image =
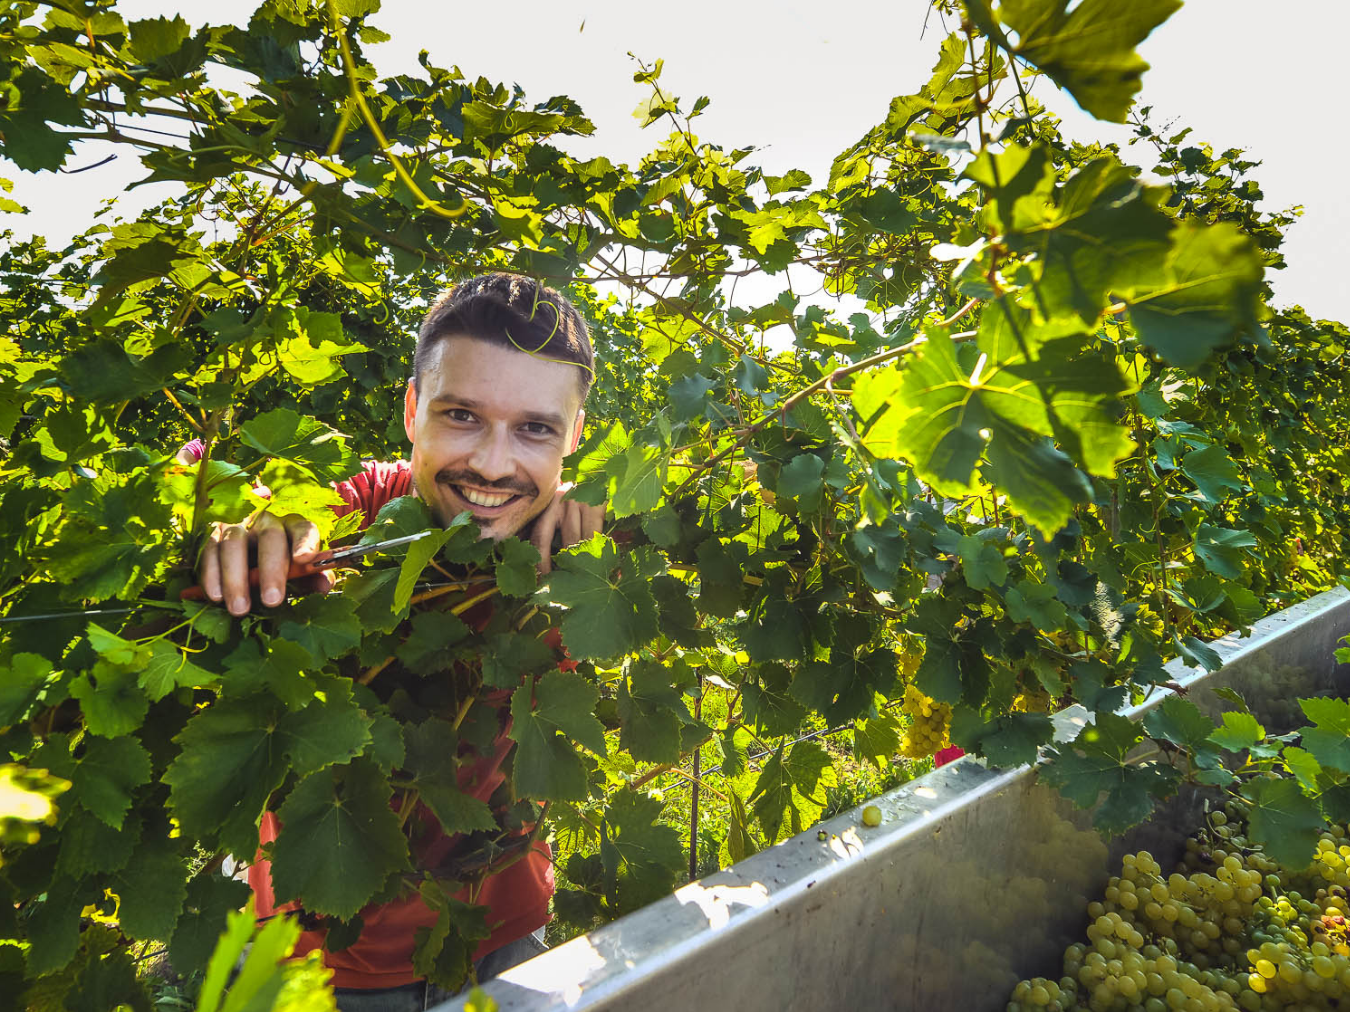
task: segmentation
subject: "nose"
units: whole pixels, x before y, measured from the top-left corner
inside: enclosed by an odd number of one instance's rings
[[[470,468],[484,479],[490,482],[500,481],[513,477],[516,472],[516,467],[510,434],[505,428],[493,426],[487,429],[476,442],[467,462]]]

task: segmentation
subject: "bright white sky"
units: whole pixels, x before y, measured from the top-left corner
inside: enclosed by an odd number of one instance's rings
[[[675,7],[648,6],[627,0],[567,0],[476,3],[388,0],[372,21],[394,39],[369,51],[382,75],[420,72],[414,58],[425,47],[439,66],[459,65],[468,75],[521,84],[532,101],[563,93],[577,100],[597,127],[596,137],[568,148],[632,161],[657,139],[640,131],[630,113],[646,93],[630,79],[636,66],[626,53],[666,61],[662,84],[689,104],[701,94],[713,101],[696,126],[702,136],[728,148],[753,144],[762,149],[750,157],[775,174],[799,166],[821,181],[834,155],[884,116],[891,96],[915,91],[927,78],[945,29],[924,0],[835,0],[831,2],[687,0]],[[1290,267],[1273,278],[1277,305],[1300,303],[1316,318],[1345,319],[1350,291],[1340,259],[1343,238],[1350,234],[1350,206],[1339,178],[1350,157],[1346,132],[1344,42],[1350,35],[1350,5],[1342,0],[1191,0],[1140,48],[1154,68],[1145,75],[1142,102],[1155,107],[1155,121],[1193,126],[1192,141],[1208,141],[1218,150],[1238,146],[1263,165],[1254,172],[1272,208],[1302,204],[1305,215],[1291,230],[1284,250]],[[26,220],[8,216],[0,225],[61,241],[87,226],[99,202],[138,176],[139,165],[124,152],[114,164],[75,176],[32,176],[2,164],[0,173],[15,180],[14,197],[33,210]],[[123,0],[118,9],[129,19],[182,12],[192,24],[247,21],[253,2]],[[1070,137],[1124,141],[1127,130],[1093,121],[1045,81],[1037,94],[1063,117]],[[158,196],[145,187],[126,197],[127,214]],[[107,153],[91,146],[70,164],[90,164]],[[1147,165],[1146,153],[1137,147],[1125,157]]]

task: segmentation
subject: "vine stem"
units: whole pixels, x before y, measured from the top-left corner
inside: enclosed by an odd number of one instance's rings
[[[162,392],[166,395],[175,408],[181,413],[190,426],[199,436],[203,434],[202,423],[192,417],[192,416],[168,387],[162,387]]]
[[[215,409],[207,418],[201,435],[203,447],[201,456],[197,463],[198,468],[195,480],[193,514],[190,532],[195,534],[201,527],[209,501],[206,495],[207,478],[212,447],[224,417],[224,409]]]
[[[975,82],[975,105],[977,120],[977,125],[981,148],[987,147],[989,139],[985,129],[984,118],[984,110],[987,100],[980,95],[978,82],[979,70],[973,31],[969,22],[963,22],[962,27],[966,34],[970,53],[972,78]]]
[[[705,790],[724,802],[728,800],[726,795],[712,787],[707,780],[698,775],[698,771],[691,773],[677,766],[669,771],[689,782],[693,787],[693,791]]]
[[[1169,610],[1166,592],[1167,570],[1167,555],[1161,529],[1161,505],[1159,499],[1159,485],[1150,470],[1147,455],[1147,442],[1144,438],[1143,422],[1137,410],[1132,410],[1135,429],[1140,435],[1140,463],[1143,476],[1149,482],[1150,500],[1153,515],[1155,544],[1157,549],[1159,564],[1157,587],[1159,614],[1163,627],[1164,638],[1169,637]]]
[[[690,809],[689,840],[689,881],[695,881],[697,877],[699,805],[700,789],[702,785],[701,776],[701,747],[695,747],[692,759],[692,774],[689,779],[692,783]],[[694,720],[698,721],[701,717],[703,679],[701,669],[698,674],[699,695],[695,698],[694,711]]]
[[[629,783],[629,787],[635,790],[645,785],[664,773],[669,771],[674,768],[673,764],[661,764],[652,768]]]
[[[399,816],[399,827],[402,831],[420,799],[420,791],[416,788],[410,788],[403,796],[400,803]]]
[[[743,445],[755,434],[781,417],[785,418],[789,411],[810,396],[822,390],[826,390],[839,380],[874,366],[896,359],[917,349],[927,342],[927,337],[920,337],[903,345],[876,354],[860,361],[839,367],[820,379],[810,384],[787,399],[777,408],[742,430],[735,441],[691,471],[671,497],[680,495],[695,478],[714,468]],[[977,336],[976,330],[951,335],[950,339],[955,342],[970,340]]]
[[[417,199],[423,208],[447,219],[456,220],[469,209],[470,205],[466,200],[456,209],[449,209],[428,197],[417,184],[404,166],[401,159],[393,152],[392,147],[361,93],[355,70],[355,61],[334,0],[328,0],[327,6],[341,54],[344,72],[349,84],[352,99],[379,146],[398,177]],[[340,128],[338,143],[345,130]],[[344,116],[343,127],[347,124]]]
[[[482,879],[475,885],[473,892],[473,901],[476,902],[477,891],[488,876],[498,874],[521,860],[534,851],[533,842],[539,837],[541,829],[545,824],[548,812],[552,803],[550,799],[545,801],[541,807],[537,820],[527,836],[528,842],[508,858],[499,863],[489,863],[484,870]]]
[[[1009,53],[1009,60],[1011,67],[1011,75],[1013,78],[1019,94],[1025,116],[1029,120],[1033,118],[1029,107],[1027,95],[1020,78],[1018,65],[1016,57]]]
[[[452,724],[452,729],[456,731],[461,725],[474,701],[474,696],[470,695],[461,704],[458,709],[454,720]]]
[[[977,298],[972,298],[951,316],[938,322],[936,327],[947,327],[957,322],[965,316],[977,306],[981,301]]]
[[[472,586],[476,585],[476,581],[466,581],[435,587],[412,596],[409,601],[410,604],[416,604],[443,596],[450,593],[467,589]]]
[[[367,668],[356,680],[360,685],[367,685],[393,662],[395,659],[394,655],[390,655],[381,661]]]
[[[495,584],[486,590],[472,597],[471,597],[449,609],[451,614],[459,615],[471,608],[473,606],[489,598],[498,593],[499,589]]]

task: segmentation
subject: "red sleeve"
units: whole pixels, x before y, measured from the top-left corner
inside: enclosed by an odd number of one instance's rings
[[[355,475],[335,485],[335,489],[344,500],[345,505],[334,508],[337,515],[342,516],[359,509],[365,513],[364,526],[372,522],[381,508],[394,498],[410,494],[412,490],[410,467],[406,460],[397,460],[389,462],[367,461],[363,463],[362,470]]]

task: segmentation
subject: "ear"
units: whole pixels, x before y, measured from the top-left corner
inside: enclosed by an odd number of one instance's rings
[[[405,432],[410,443],[415,443],[417,404],[417,394],[413,380],[409,378],[405,394],[405,405],[404,418]]]
[[[582,434],[585,417],[584,409],[579,409],[574,424],[570,446],[568,450],[569,454],[575,452],[579,444]]]

